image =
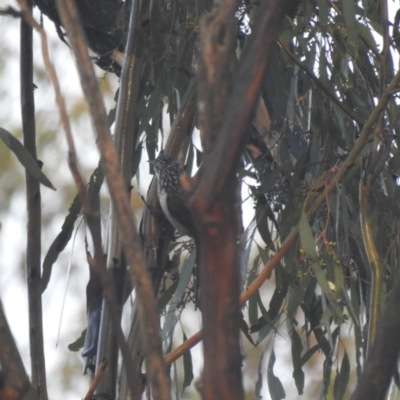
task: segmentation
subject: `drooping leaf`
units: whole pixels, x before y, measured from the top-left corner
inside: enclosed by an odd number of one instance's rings
[[[261,343],[270,333],[276,329],[276,325],[278,322],[281,316],[279,313],[278,315],[269,322],[265,324],[265,320],[263,318],[263,323],[266,326],[263,326],[259,332],[255,345],[257,345]]]
[[[191,383],[194,377],[193,370],[193,366],[191,353],[190,349],[184,353],[183,358],[184,378],[183,382],[182,395],[183,393],[185,388],[189,386],[190,386]],[[188,339],[187,338],[184,332],[183,335],[183,340],[184,342]]]
[[[278,377],[274,375],[273,369],[276,359],[275,355],[274,350],[272,350],[268,364],[267,375],[268,386],[270,395],[271,395],[272,400],[281,400],[286,398],[286,394],[282,384],[279,378]]]
[[[299,225],[301,243],[307,254],[311,259],[312,264],[312,269],[319,284],[324,293],[328,299],[331,305],[334,310],[337,317],[341,316],[342,312],[338,304],[336,295],[333,291],[322,269],[321,265],[315,245],[315,241],[306,215],[303,211],[300,221],[300,227]]]
[[[263,360],[265,349],[264,351],[260,357],[260,359],[258,364],[257,379],[255,387],[255,396],[256,400],[262,400],[263,397],[262,397],[261,393],[263,385]]]
[[[334,384],[334,399],[337,400],[342,400],[344,395],[345,395],[346,389],[349,382],[350,374],[350,364],[348,356],[346,351],[345,351],[342,362],[341,366],[340,371],[336,376]]]
[[[157,307],[159,311],[160,312],[165,309],[174,294],[179,283],[179,279],[176,280],[176,281],[172,283],[172,285],[167,288],[158,299],[157,302]]]
[[[293,365],[294,369],[293,373],[293,377],[295,381],[296,387],[299,395],[303,394],[304,385],[304,381],[305,377],[302,368],[302,358],[301,353],[302,355],[303,347],[299,336],[295,329],[292,329],[291,337],[292,345],[291,343],[292,357]]]
[[[316,345],[311,348],[301,357],[301,362],[303,366],[319,349],[320,351],[320,346],[318,345]]]
[[[241,288],[245,284],[248,273],[248,268],[251,249],[252,248],[253,238],[256,231],[255,229],[252,229],[252,232],[249,232],[250,226],[242,233],[243,243],[246,246],[243,251],[241,251],[240,267],[241,273],[241,283],[242,281]],[[242,238],[241,241],[239,242],[242,242]]]
[[[243,313],[241,313],[240,325],[240,329],[252,345],[254,346],[256,345],[251,337],[249,328],[244,318]]]
[[[100,199],[99,194],[105,177],[103,169],[99,161],[99,165],[91,175],[87,190],[89,199],[93,212],[100,213]]]
[[[8,148],[12,151],[29,174],[36,179],[45,186],[51,189],[56,190],[53,185],[50,181],[42,171],[38,164],[22,143],[17,139],[8,131],[0,127],[0,138]]]
[[[322,0],[318,0],[319,13],[320,19],[321,30],[322,34],[326,35],[326,28],[328,20],[328,3]]]
[[[196,258],[196,252],[194,249],[186,260],[182,268],[182,272],[179,281],[178,285],[173,295],[172,299],[168,308],[167,316],[163,327],[161,336],[164,341],[170,334],[175,326],[177,319],[176,311],[180,304],[185,291],[190,279],[195,262]]]
[[[68,350],[72,351],[73,352],[77,352],[83,347],[86,334],[86,329],[84,329],[81,334],[79,338],[72,343],[68,345]]]
[[[359,46],[359,39],[357,30],[356,26],[357,26],[356,16],[355,1],[353,0],[347,0],[349,1],[344,1],[342,2],[344,18],[345,19],[346,27],[351,38],[353,42],[351,45],[355,46],[355,51],[356,53]]]
[[[42,273],[41,288],[43,293],[47,287],[50,280],[53,265],[57,259],[59,255],[65,248],[71,238],[75,223],[77,219],[81,212],[82,206],[81,201],[79,195],[77,195],[74,200],[69,210],[69,213],[66,217],[62,226],[61,231],[51,245],[44,259]]]

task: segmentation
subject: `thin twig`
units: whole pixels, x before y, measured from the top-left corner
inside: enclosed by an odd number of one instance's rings
[[[17,10],[10,6],[6,7],[8,8],[0,8],[0,15],[7,16],[11,16],[15,18],[19,18],[21,17],[21,13]]]
[[[376,338],[376,334],[379,320],[381,305],[382,275],[383,277],[382,263],[378,252],[375,243],[373,231],[371,223],[371,217],[369,213],[369,199],[371,183],[371,177],[372,173],[368,172],[364,172],[367,176],[362,176],[360,184],[360,215],[362,234],[364,245],[370,266],[371,270],[371,288],[370,293],[368,318],[369,320],[367,350],[367,354],[369,353],[370,349]]]
[[[383,273],[383,268],[382,261],[375,243],[374,234],[371,222],[371,217],[369,207],[371,186],[381,171],[388,159],[388,154],[390,150],[390,139],[389,135],[381,135],[385,138],[382,143],[380,139],[382,130],[381,124],[377,124],[374,131],[373,145],[368,155],[365,160],[360,182],[360,219],[362,236],[367,257],[369,262],[371,282],[368,317],[368,331],[367,356],[376,338],[378,324],[381,313],[381,297]]]
[[[29,329],[30,353],[32,376],[32,385],[39,400],[47,400],[46,370],[45,363],[42,309],[41,270],[41,194],[39,181],[26,171],[27,230],[27,246],[26,257],[27,279],[29,311]],[[21,114],[24,145],[33,158],[37,161],[35,119],[35,113],[33,73],[33,57],[32,26],[21,19],[21,34],[20,41],[21,45],[20,68]],[[31,13],[32,7],[32,1],[28,0],[25,5]]]
[[[84,396],[84,400],[90,400],[92,397],[106,369],[108,364],[106,359],[102,360],[97,369],[95,376],[87,393],[85,397]]]

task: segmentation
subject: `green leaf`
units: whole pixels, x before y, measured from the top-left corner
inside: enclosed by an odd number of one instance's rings
[[[316,250],[315,240],[312,234],[311,228],[309,224],[307,217],[303,209],[300,221],[299,229],[299,233],[302,246],[306,252],[307,257],[311,258],[313,262],[318,262],[318,254]]]
[[[256,242],[258,250],[258,251],[261,258],[263,264],[265,265],[269,262],[270,258],[267,251],[265,251],[263,247],[259,246]]]
[[[79,338],[72,343],[68,345],[68,350],[72,351],[73,352],[77,352],[82,348],[83,348],[87,329],[84,329],[81,334]]]
[[[10,133],[6,130],[0,127],[0,138],[9,149],[13,152],[20,162],[25,168],[27,172],[45,186],[51,189],[56,190],[50,181],[42,171],[39,166],[37,162],[28,151],[23,144]]]
[[[90,178],[87,190],[89,199],[92,209],[94,213],[100,214],[100,191],[105,178],[104,171],[101,165],[101,162],[99,162],[99,166],[95,169]]]
[[[70,239],[74,228],[74,224],[81,212],[82,206],[80,197],[77,195],[69,209],[69,213],[66,217],[62,226],[61,231],[51,245],[45,257],[43,264],[42,278],[41,280],[42,294],[45,290],[50,280],[53,265],[57,259],[60,253],[64,250]]]
[[[191,383],[194,377],[193,370],[193,366],[191,354],[191,350],[187,351],[183,354],[184,379],[183,383],[182,394],[183,394],[185,388],[189,386],[190,386]],[[187,338],[184,332],[183,335],[183,340],[184,342],[188,339]]]
[[[117,105],[119,93],[119,89],[118,88],[115,95],[115,99],[116,103],[114,107],[115,108],[110,109],[109,113],[108,114],[109,127],[111,128],[111,127],[115,121],[116,115]]]
[[[171,286],[166,289],[162,295],[161,295],[157,301],[157,307],[159,312],[160,312],[165,309],[171,299],[173,295],[174,294],[179,282],[178,278]]]
[[[168,310],[166,319],[163,327],[161,336],[163,340],[167,339],[173,330],[178,319],[176,315],[176,311],[181,303],[184,293],[189,282],[196,259],[196,250],[193,250],[188,257],[185,262],[183,266],[178,285],[170,303]]]
[[[345,394],[347,386],[349,382],[350,370],[350,365],[348,356],[346,351],[345,351],[341,366],[340,371],[336,376],[334,384],[334,400],[341,400]]]
[[[359,46],[359,39],[356,24],[357,26],[356,15],[355,1],[353,0],[344,0],[343,2],[342,0],[343,12],[345,21],[348,32],[354,42],[355,49],[357,50]]]
[[[342,312],[337,301],[337,297],[331,288],[323,270],[321,266],[316,248],[314,238],[312,234],[311,228],[309,224],[307,216],[303,210],[300,221],[299,229],[299,233],[302,246],[305,250],[307,255],[312,261],[312,269],[317,281],[323,292],[329,301],[331,306],[337,317],[341,318]]]
[[[389,169],[394,173],[395,173],[399,170],[400,166],[400,153],[399,151],[390,159],[389,164]]]
[[[269,390],[272,400],[278,400],[285,399],[286,395],[282,384],[278,377],[275,376],[273,372],[273,367],[275,363],[276,360],[274,350],[272,350],[268,364],[267,374],[267,378]]]
[[[263,361],[265,350],[264,351],[259,360],[258,366],[258,370],[257,379],[255,387],[255,394],[256,400],[260,400],[264,397],[261,394],[262,389],[263,385]]]
[[[295,329],[292,329],[291,338],[292,343],[291,346],[293,365],[294,368],[293,375],[298,392],[299,396],[303,394],[304,384],[304,373],[302,370],[302,359],[301,355],[303,348],[300,337],[299,336]]]
[[[243,313],[241,313],[241,317],[239,325],[240,329],[252,345],[254,346],[256,345],[253,340],[250,334],[249,328],[244,318]]]
[[[349,296],[345,287],[343,287],[342,290],[343,297],[345,304],[346,308],[348,311],[351,317],[353,322],[359,330],[360,324],[358,314],[353,306],[353,302],[352,301],[357,301],[357,299],[353,299],[353,295],[351,301],[349,297]],[[357,309],[359,310],[358,306]]]
[[[298,308],[303,301],[304,295],[304,291],[298,286],[290,286],[289,288],[288,295],[287,316],[290,321],[294,324],[297,324],[296,317]]]
[[[319,349],[320,351],[320,346],[317,344],[308,350],[301,358],[301,364],[304,365]]]
[[[275,268],[275,277],[276,287],[269,304],[269,315],[273,318],[278,315],[284,301],[285,301],[289,286],[289,279],[288,275],[284,270],[280,264]]]
[[[241,282],[241,287],[245,285],[246,280],[248,273],[248,268],[251,249],[255,232],[255,229],[252,229],[250,225],[249,225],[243,233],[239,241],[240,262]],[[251,228],[253,232],[249,232]]]
[[[318,0],[317,5],[318,3],[320,21],[319,22],[321,27],[321,31],[324,36],[326,34],[326,30],[328,19],[328,5],[327,1],[322,0]]]
[[[140,186],[140,182],[139,167],[142,155],[143,145],[143,141],[139,142],[136,148],[133,153],[132,158],[132,176],[136,176],[136,178],[138,182],[138,186]]]
[[[257,206],[256,209],[256,214],[257,228],[263,241],[270,247],[273,248],[273,243],[271,234],[268,226],[269,222],[268,216],[265,207]]]
[[[255,343],[255,345],[257,345],[262,342],[265,338],[271,331],[272,330],[276,330],[275,327],[281,316],[281,314],[279,314],[269,323],[267,323],[265,324],[265,320],[263,319],[260,321],[261,319],[260,317],[259,321],[262,322],[262,323],[266,325],[264,326],[260,329],[259,334]]]

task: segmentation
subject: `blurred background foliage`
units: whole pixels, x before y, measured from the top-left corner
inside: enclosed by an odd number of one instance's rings
[[[394,2],[373,0],[352,1],[301,0],[293,2],[265,77],[254,124],[248,127],[248,138],[238,174],[242,180],[242,193],[244,230],[239,242],[243,291],[250,285],[296,224],[300,223],[300,238],[288,251],[269,279],[244,307],[242,324],[245,386],[248,397],[276,399],[306,397],[335,399],[348,398],[361,371],[369,343],[371,312],[371,293],[376,282],[371,271],[371,249],[363,231],[363,220],[372,228],[372,242],[379,257],[382,280],[378,282],[379,310],[383,307],[399,272],[399,173],[400,163],[398,94],[394,92],[356,161],[310,222],[304,216],[304,212],[331,181],[357,141],[363,126],[398,70],[399,19]],[[154,158],[163,147],[195,73],[199,52],[199,23],[202,14],[211,8],[211,0],[173,0],[153,2],[146,20],[146,46],[137,107],[137,125],[131,128],[138,139],[132,150],[134,187],[144,196],[150,181],[148,161]],[[38,52],[35,71],[38,144],[39,157],[44,163],[43,169],[58,190],[54,193],[43,190],[44,255],[60,229],[76,191],[66,165],[66,146],[60,130],[52,92]],[[194,248],[183,238],[174,238],[169,251],[170,268],[164,272],[159,291],[161,323],[166,335],[165,348],[169,350],[182,342],[182,338],[194,333],[199,320],[199,311],[194,310],[194,277],[183,287],[179,284],[194,261],[187,254]],[[53,57],[60,76],[74,127],[82,172],[88,181],[98,161],[95,143],[70,52],[58,39],[51,24],[45,18],[45,26],[51,37]],[[0,62],[2,126],[21,138],[17,89],[8,82],[19,82],[12,69],[17,69],[18,46],[10,38],[0,42]],[[15,200],[23,208],[23,170],[7,148],[0,143],[2,246],[9,246],[5,235]],[[73,247],[69,244],[57,262],[67,268],[69,253],[79,254],[79,265],[72,276],[68,296],[76,296],[70,324],[73,330],[61,334],[67,344],[73,342],[84,328],[84,289],[88,276],[84,253],[84,228]],[[177,398],[196,398],[201,384],[201,354],[196,347],[190,356],[178,361],[170,371]],[[88,30],[90,46],[98,56],[97,62],[104,70],[97,70],[107,107],[113,109],[119,71]],[[251,31],[258,1],[242,1],[238,13],[237,58]],[[126,29],[126,3],[110,2],[119,18],[108,21],[120,30],[101,42],[123,52]],[[196,129],[184,138],[182,162],[189,174],[201,160],[201,146],[198,133]],[[80,375],[78,356],[64,353],[56,366],[67,363],[62,372],[49,372],[65,377]],[[55,267],[47,290],[53,293],[66,279]],[[23,247],[11,241],[15,253],[11,260],[21,265]],[[107,227],[109,199],[102,190],[103,220]],[[8,24],[1,27],[3,37],[16,28],[17,22],[3,19]],[[144,206],[135,192],[131,198],[136,211]],[[398,373],[391,389],[392,399],[398,395]],[[362,188],[367,187],[367,202],[363,203]],[[18,222],[23,224],[23,214],[20,210]],[[128,316],[123,321],[130,329]],[[67,383],[64,388],[74,390]]]

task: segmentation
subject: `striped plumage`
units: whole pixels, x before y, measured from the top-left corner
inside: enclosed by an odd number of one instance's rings
[[[156,174],[158,180],[157,189],[158,198],[162,209],[169,222],[182,234],[193,237],[194,229],[191,215],[189,210],[185,201],[185,196],[180,181],[180,176],[185,173],[179,162],[173,158],[162,153],[151,163],[154,165]]]

